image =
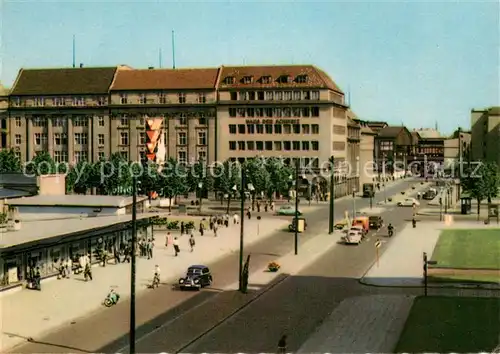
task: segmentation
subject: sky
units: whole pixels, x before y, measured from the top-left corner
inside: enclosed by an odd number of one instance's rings
[[[183,1],[179,2],[167,1],[3,1],[1,5],[1,84],[11,87],[20,68],[67,67],[72,65],[72,37],[76,37],[76,62],[89,66],[110,66],[126,64],[136,68],[158,67],[160,47],[163,67],[172,67],[171,32],[175,29],[175,59],[177,67],[203,67],[225,65],[295,64],[313,64],[325,70],[346,94],[352,109],[360,119],[385,121],[394,125],[405,124],[409,129],[438,126],[443,133],[450,133],[458,126],[470,128],[470,109],[500,105],[500,34],[499,3],[495,1],[426,1],[351,1],[347,2],[327,1],[320,2],[304,1]]]

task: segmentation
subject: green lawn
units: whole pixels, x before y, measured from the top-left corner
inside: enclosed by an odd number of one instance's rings
[[[488,275],[449,275],[445,276],[429,276],[428,279],[429,282],[438,283],[462,283],[460,284],[468,283],[472,284],[477,283],[487,283],[496,284],[500,283],[500,279],[498,276]]]
[[[415,300],[396,348],[395,353],[414,353],[418,352],[447,353],[453,352],[464,353],[490,352],[498,345],[500,329],[500,299],[496,298],[435,297],[420,297]]]
[[[474,230],[446,230],[442,231],[431,258],[439,263],[435,267],[476,268],[500,269],[500,229],[478,229]]]

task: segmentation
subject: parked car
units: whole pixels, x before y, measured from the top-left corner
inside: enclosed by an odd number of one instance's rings
[[[383,224],[383,220],[381,216],[369,216],[369,228],[371,229],[375,229],[377,230],[381,228]]]
[[[403,207],[409,207],[418,206],[421,204],[414,198],[408,198],[402,201],[397,203],[398,206]]]
[[[178,283],[181,290],[191,289],[195,290],[199,290],[204,287],[212,285],[213,278],[208,267],[203,265],[192,265],[187,269],[185,277],[179,279]]]
[[[295,207],[290,206],[288,205],[280,207],[280,208],[277,213],[278,215],[295,216]],[[299,208],[298,213],[298,215],[301,216],[302,214]]]

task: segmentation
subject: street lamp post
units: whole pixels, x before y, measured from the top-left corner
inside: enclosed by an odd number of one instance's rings
[[[244,291],[243,286],[243,263],[244,241],[244,223],[245,215],[244,211],[245,207],[245,187],[244,189],[246,177],[245,171],[242,171],[241,177],[240,196],[241,200],[240,213],[240,236],[239,259],[239,291],[242,292]]]
[[[202,206],[202,193],[203,183],[201,182],[198,183],[199,197],[199,211],[201,214]]]
[[[353,201],[353,218],[357,217],[356,216],[356,188],[354,188],[352,193]]]
[[[298,208],[299,204],[299,197],[298,193],[299,189],[299,175],[300,163],[300,159],[297,159],[296,163],[295,176],[295,222],[294,245],[294,252],[296,256],[298,253],[298,238],[299,212]]]
[[[129,340],[129,350],[130,354],[135,354],[136,324],[136,313],[135,309],[136,305],[136,295],[135,291],[136,285],[136,255],[137,231],[137,177],[133,176],[132,181],[132,195],[133,199],[132,206],[132,227],[131,262],[131,281],[130,285],[131,295],[130,301]]]
[[[334,230],[334,185],[335,181],[334,176],[334,156],[331,156],[330,161],[330,191],[329,196],[330,200],[329,219],[329,234],[332,234]]]

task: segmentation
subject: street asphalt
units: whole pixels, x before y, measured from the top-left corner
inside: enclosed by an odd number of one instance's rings
[[[357,281],[375,260],[374,241],[387,233],[382,229],[378,236],[370,236],[367,241],[358,246],[345,246],[337,247],[296,276],[289,277],[225,322],[225,318],[229,316],[246,302],[245,296],[233,291],[218,291],[238,281],[238,254],[232,254],[209,266],[215,278],[212,289],[196,293],[176,291],[168,283],[138,297],[136,306],[137,320],[137,352],[274,352],[280,335],[285,332],[289,334],[289,350],[296,350],[342,299],[361,294],[371,293],[416,292],[411,289],[384,289],[361,286]],[[76,321],[41,338],[34,338],[29,342],[12,349],[17,353],[79,353],[127,351],[130,301],[125,300],[112,307],[89,315]],[[293,251],[293,233],[282,231],[245,249],[245,254],[252,253],[251,268],[255,270],[266,266],[269,262]],[[306,215],[308,230],[299,236],[302,243],[328,230],[328,204]],[[381,216],[388,222],[392,222],[397,231],[411,215],[411,208],[400,208],[391,206]],[[352,210],[353,198],[346,198],[335,202],[335,220],[343,218],[345,210]],[[405,181],[386,188],[386,196],[394,195],[416,183],[415,181]],[[357,210],[369,207],[369,199],[357,198],[356,205]],[[373,202],[374,208],[377,201],[384,198],[383,193],[379,192]],[[220,321],[220,326],[210,331]],[[191,343],[196,336],[201,338]]]

